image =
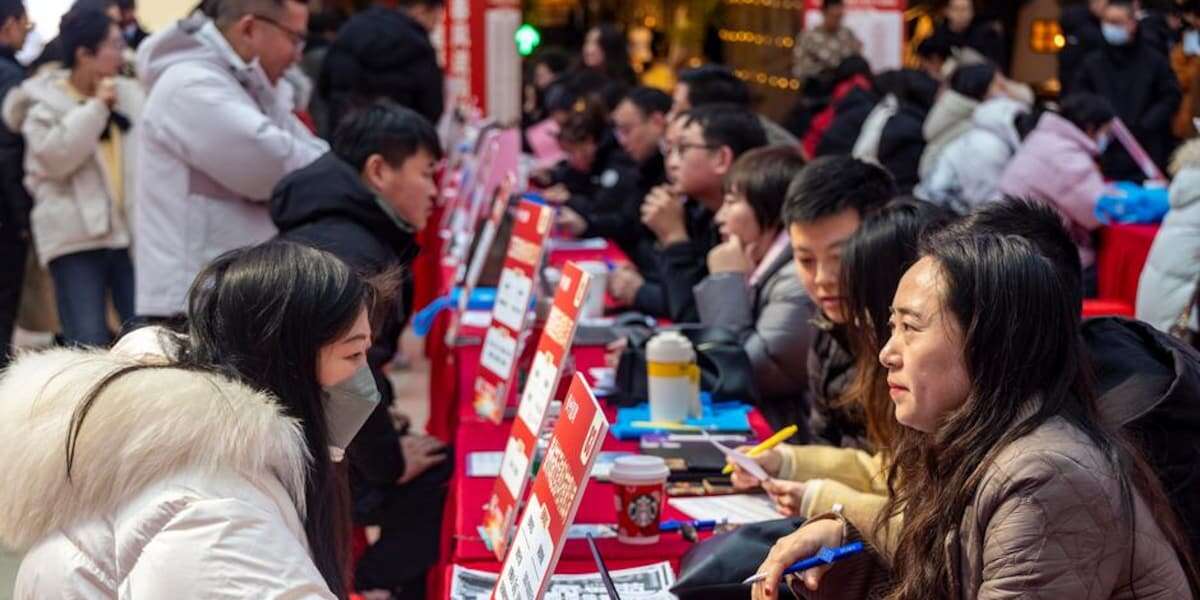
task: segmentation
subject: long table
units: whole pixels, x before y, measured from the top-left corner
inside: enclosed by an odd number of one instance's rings
[[[503,450],[512,423],[510,419],[499,425],[479,419],[471,407],[471,392],[478,367],[481,348],[477,343],[449,348],[452,381],[447,377],[434,385],[433,400],[448,402],[453,417],[448,425],[455,448],[455,469],[448,496],[442,539],[442,562],[431,575],[430,598],[448,598],[454,565],[485,571],[498,572],[502,566],[483,542],[478,532],[484,506],[491,494],[494,478],[468,478],[466,468],[468,457],[473,452]],[[598,539],[599,548],[612,569],[621,569],[647,565],[669,560],[677,571],[680,559],[692,545],[677,534],[663,536],[657,544],[642,546],[622,544],[615,539]],[[594,524],[616,524],[615,492],[612,484],[591,480],[586,488],[575,523]],[[595,568],[585,543],[581,540],[569,540],[556,571],[562,573],[594,572]],[[574,345],[571,353],[577,370],[590,379],[589,368],[603,366],[605,349],[600,346]],[[549,260],[551,265],[560,265],[568,260],[611,260],[624,258],[612,247],[602,251],[572,250],[552,253]],[[609,436],[602,450],[637,452],[637,441],[620,441]],[[753,412],[750,418],[752,427],[759,436],[769,435],[769,427],[759,413]],[[663,519],[687,517],[668,505],[663,512]],[[464,329],[463,337],[482,339],[483,331]],[[606,408],[610,421],[615,417],[615,410]]]

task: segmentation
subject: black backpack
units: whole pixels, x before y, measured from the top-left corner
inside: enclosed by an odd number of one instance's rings
[[[1159,477],[1190,541],[1193,553],[1200,553],[1200,353],[1182,341],[1139,321],[1113,317],[1085,320],[1081,330],[1089,351],[1097,380],[1100,412],[1107,421],[1119,425],[1138,444]]]

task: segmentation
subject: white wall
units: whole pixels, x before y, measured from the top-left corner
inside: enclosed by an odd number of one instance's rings
[[[138,0],[138,12],[139,18],[145,28],[152,32],[172,23],[185,16],[199,4],[199,0]]]

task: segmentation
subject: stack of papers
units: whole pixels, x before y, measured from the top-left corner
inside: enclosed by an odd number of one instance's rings
[[[668,591],[675,582],[675,576],[669,562],[664,562],[636,568],[610,571],[611,576],[622,600],[670,600],[675,597]],[[546,594],[542,597],[546,600],[572,600],[609,597],[599,573],[576,575],[553,574]],[[498,578],[497,574],[454,565],[450,596],[451,600],[488,600]]]
[[[668,501],[671,506],[696,520],[706,520],[725,521],[731,524],[748,524],[785,518],[785,515],[778,512],[769,497],[765,495],[725,495],[705,497],[673,498]]]

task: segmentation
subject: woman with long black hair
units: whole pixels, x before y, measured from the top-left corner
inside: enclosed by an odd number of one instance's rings
[[[1121,435],[1100,420],[1079,327],[1080,315],[1055,266],[1022,237],[983,234],[971,237],[933,236],[924,243],[920,260],[902,277],[891,307],[890,339],[879,354],[900,428],[888,466],[889,497],[878,524],[901,523],[894,548],[875,548],[890,559],[894,577],[887,596],[890,600],[940,598],[986,599],[1018,597],[1183,599],[1197,595],[1197,577],[1182,534],[1153,472]],[[815,518],[777,544],[759,570],[768,577],[753,590],[756,598],[775,598],[784,568],[824,546],[837,546],[857,534],[837,512]],[[828,568],[805,573],[805,587],[836,589],[835,581],[819,582]]]
[[[240,598],[344,598],[348,525],[345,482],[333,465],[379,399],[365,359],[371,339],[369,312],[389,290],[364,280],[331,254],[290,243],[275,242],[226,253],[205,268],[190,289],[186,328],[177,333],[145,328],[122,340],[113,351],[54,350],[19,358],[0,382],[0,512],[0,543],[27,552],[17,580],[15,598],[219,597]]]

